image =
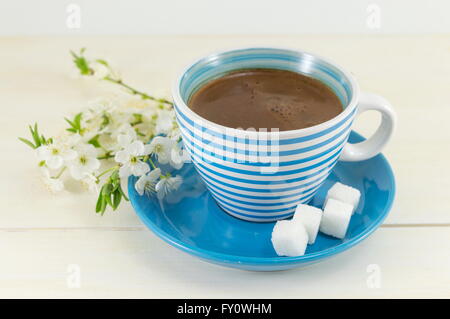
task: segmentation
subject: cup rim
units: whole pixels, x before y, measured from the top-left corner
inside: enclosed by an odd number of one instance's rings
[[[359,99],[360,89],[355,79],[351,74],[338,64],[331,60],[310,52],[287,47],[273,46],[246,46],[242,47],[237,47],[229,49],[215,51],[201,57],[195,59],[184,67],[175,80],[172,87],[172,95],[174,100],[174,104],[186,115],[195,122],[200,121],[206,124],[205,126],[212,129],[216,128],[221,132],[226,132],[229,134],[241,134],[245,132],[246,136],[253,137],[263,134],[265,136],[275,134],[280,138],[295,135],[307,135],[316,133],[334,125],[344,119],[352,113],[356,107]],[[251,50],[254,49],[270,49],[294,52],[300,54],[309,55],[333,66],[339,70],[345,77],[348,81],[352,89],[352,95],[350,101],[343,111],[333,118],[327,121],[309,127],[292,130],[287,130],[274,132],[272,131],[262,132],[228,127],[211,121],[199,115],[190,109],[181,97],[180,86],[182,79],[188,70],[196,64],[204,60],[213,58],[213,57],[236,51]]]

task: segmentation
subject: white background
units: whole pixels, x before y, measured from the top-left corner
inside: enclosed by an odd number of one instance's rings
[[[16,0],[12,1],[0,0],[0,35],[66,35],[70,34],[87,35],[126,35],[143,34],[162,35],[175,34],[179,35],[190,34],[295,34],[337,33],[366,34],[374,33],[389,34],[446,33],[450,32],[450,1],[442,0],[394,0],[358,0],[336,1],[317,0],[313,1],[279,0],[274,1],[260,0],[159,0],[133,0],[121,1],[101,0],[79,1],[63,0],[42,0],[38,1]],[[69,4],[77,4],[81,10],[81,28],[71,29],[66,26]],[[381,18],[380,28],[373,29],[367,26],[368,9],[370,4],[375,4],[380,8]]]
[[[447,125],[450,114],[450,1],[298,1],[276,0],[271,2],[236,0],[206,1],[148,1],[0,0],[0,160],[1,174],[0,185],[0,297],[26,297],[91,298],[95,297],[172,298],[392,298],[397,297],[450,298],[450,173],[448,167],[450,132]],[[333,258],[309,267],[283,272],[260,273],[239,271],[213,266],[169,246],[142,224],[129,204],[124,203],[117,211],[100,216],[94,213],[96,194],[72,191],[58,195],[51,195],[42,183],[32,151],[17,140],[18,136],[27,136],[27,124],[38,122],[45,136],[56,136],[65,126],[63,118],[79,112],[89,100],[106,95],[114,89],[110,84],[72,76],[73,64],[68,51],[86,47],[89,58],[105,58],[114,65],[132,86],[158,96],[167,90],[182,67],[191,60],[222,48],[254,45],[260,43],[299,48],[331,58],[354,74],[363,90],[379,94],[390,100],[399,117],[397,131],[383,152],[395,171],[397,187],[396,201],[388,217],[375,233],[359,245]],[[356,121],[356,131],[369,137],[378,124],[369,111]],[[73,2],[81,9],[81,28],[67,28],[67,8]],[[380,28],[369,28],[367,7],[374,2],[380,10]],[[73,285],[74,270],[79,270],[79,285]],[[379,278],[379,285],[373,285],[374,274]],[[41,35],[33,38],[21,35]]]

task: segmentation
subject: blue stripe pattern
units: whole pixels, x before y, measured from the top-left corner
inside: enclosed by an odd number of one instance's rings
[[[181,131],[185,148],[189,153],[196,168],[214,198],[222,209],[234,216],[251,221],[265,222],[290,217],[298,204],[308,202],[325,180],[336,163],[348,138],[356,111],[355,107],[344,114],[337,120],[327,122],[310,129],[276,133],[258,133],[224,128],[200,118],[187,108],[186,104],[192,94],[205,83],[230,71],[245,68],[273,68],[295,71],[319,79],[330,87],[340,99],[343,105],[348,105],[352,95],[352,84],[339,69],[320,59],[304,53],[289,50],[268,48],[252,48],[225,52],[199,60],[185,71],[178,84],[178,90],[174,96],[177,121]]]

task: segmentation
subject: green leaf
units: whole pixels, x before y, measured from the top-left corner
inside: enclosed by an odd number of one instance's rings
[[[75,124],[67,118],[64,118],[65,121],[73,128],[75,128]]]
[[[102,192],[100,192],[97,200],[96,207],[96,213],[102,212],[101,211],[101,207],[103,199],[103,197]]]
[[[77,57],[79,58],[75,58],[74,61],[75,64],[79,70],[81,75],[90,75],[91,73],[88,62],[87,61],[84,57]]]
[[[41,135],[41,140],[42,144],[47,145],[49,144],[48,140],[43,136],[45,135]]]
[[[126,201],[129,201],[128,197],[126,195],[123,190],[121,186],[120,185],[118,189],[121,194]]]
[[[81,128],[81,124],[82,114],[81,112],[77,114],[76,114],[73,121],[75,124],[76,128],[82,129]]]
[[[110,177],[112,179],[110,180],[119,181],[120,184],[119,170],[117,169],[114,171],[113,172]]]
[[[24,138],[19,137],[18,139],[34,149],[36,149],[36,146],[30,141]]]
[[[113,206],[111,198],[111,193],[108,194],[104,196],[104,197],[106,201],[106,203],[112,207]]]
[[[87,142],[97,148],[100,148],[101,146],[101,145],[98,140],[98,139],[100,135],[98,134],[91,139]]]
[[[120,180],[114,179],[115,180],[111,180],[112,190],[112,192],[116,192],[118,189],[120,185]]]
[[[66,130],[73,133],[82,133],[81,123],[82,113],[79,113],[75,115],[73,120],[69,120],[68,118],[64,118],[64,119],[70,126],[71,127],[66,129]]]
[[[97,62],[104,65],[104,66],[109,67],[109,64],[107,63],[108,62],[102,59],[96,59],[96,63]]]
[[[107,114],[103,114],[102,117],[102,122],[100,128],[101,129],[105,128],[110,122],[109,116]]]
[[[80,55],[78,55],[72,51],[70,51],[71,54],[73,58],[73,61],[76,66],[79,70],[81,75],[89,75],[91,74],[91,70],[90,70],[88,61],[86,59],[83,55],[83,54],[85,51],[85,49],[83,47],[80,51]]]
[[[107,206],[106,197],[104,196],[103,195],[102,200],[100,210],[101,215],[103,215],[105,211]]]
[[[102,193],[105,195],[110,195],[112,191],[112,185],[108,183],[106,184],[102,187]]]
[[[114,193],[113,191],[113,204],[112,206],[115,211],[119,205],[121,201],[122,196],[121,192],[117,189]]]
[[[34,129],[31,125],[30,126],[29,124],[29,129],[35,144],[36,148],[40,146],[41,146],[40,139],[38,135],[36,133],[37,129],[36,124]]]

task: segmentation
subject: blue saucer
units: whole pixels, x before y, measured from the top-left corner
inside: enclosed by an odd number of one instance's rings
[[[179,173],[183,176],[184,182],[180,189],[172,194],[161,205],[155,197],[141,196],[134,190],[135,177],[130,177],[128,191],[131,202],[137,214],[144,224],[158,236],[173,246],[208,262],[228,267],[259,271],[281,270],[304,266],[323,260],[352,247],[366,238],[379,227],[388,214],[394,199],[395,191],[395,180],[390,166],[384,156],[379,155],[371,159],[360,162],[339,162],[313,199],[309,204],[321,208],[328,189],[337,181],[359,189],[361,193],[360,204],[352,218],[345,238],[341,240],[319,233],[314,245],[308,245],[305,256],[293,257],[278,257],[273,249],[270,238],[274,223],[254,223],[241,220],[231,216],[221,210],[205,188],[192,164],[185,165]],[[359,134],[352,132],[349,140],[353,143],[365,140]]]

